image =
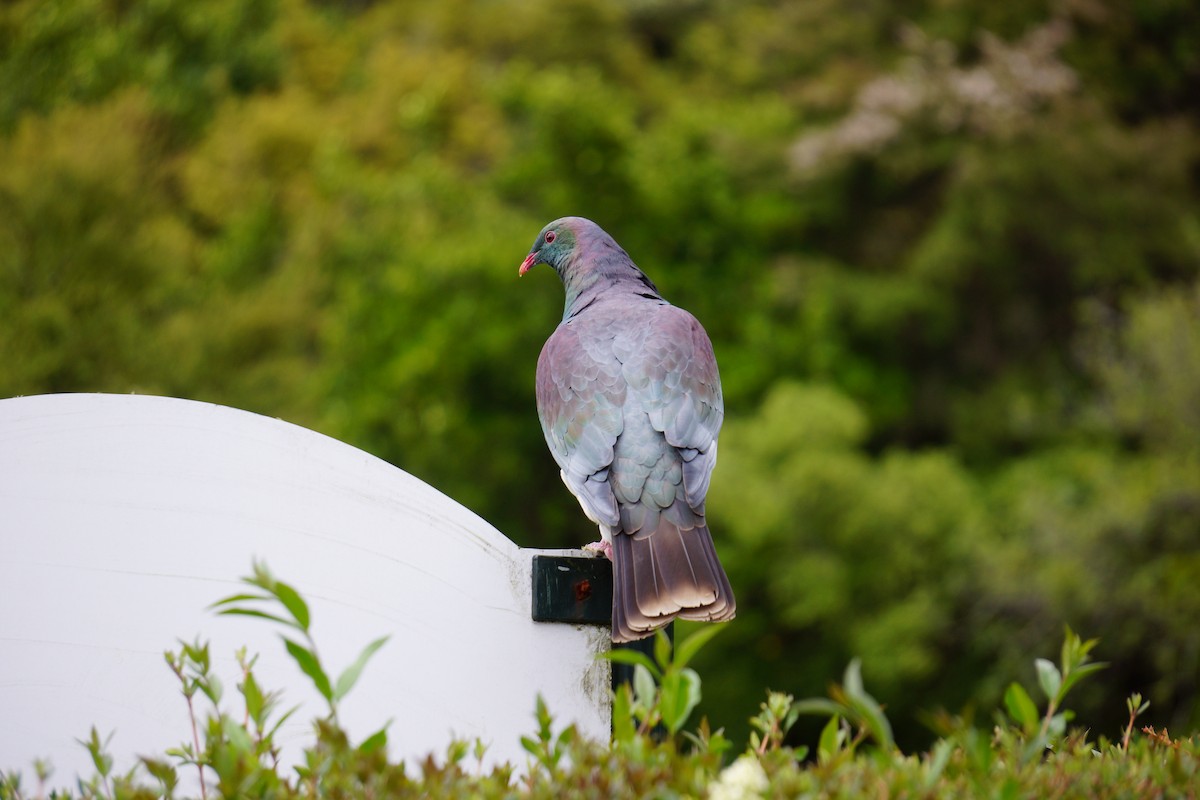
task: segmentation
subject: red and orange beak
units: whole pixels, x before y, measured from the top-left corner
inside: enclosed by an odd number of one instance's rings
[[[524,260],[520,266],[519,271],[519,277],[524,275],[534,264],[537,255],[535,252],[531,252]]]

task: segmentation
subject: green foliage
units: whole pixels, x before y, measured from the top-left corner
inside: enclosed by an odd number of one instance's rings
[[[900,686],[925,685],[948,668],[942,653],[978,590],[972,578],[988,534],[978,487],[958,461],[944,453],[892,453],[874,460],[859,450],[867,433],[864,416],[852,401],[825,388],[788,385],[769,394],[757,419],[729,422],[711,494],[714,522],[738,543],[727,561],[735,586],[758,587],[739,596],[739,617],[728,638],[739,642],[729,649],[755,648],[779,668],[771,671],[771,683],[798,679],[802,685],[815,685],[858,654],[875,669],[874,678],[887,694],[897,694]],[[909,715],[916,709],[899,701],[895,712]],[[758,480],[762,468],[774,477],[768,485]]]
[[[337,704],[353,688],[367,662],[388,640],[388,636],[381,637],[368,644],[352,664],[345,668],[335,681],[331,680],[320,660],[310,630],[310,614],[307,604],[293,587],[274,578],[263,563],[257,562],[253,565],[253,574],[242,579],[243,583],[262,591],[232,595],[216,602],[212,607],[222,615],[236,615],[256,617],[281,624],[298,632],[304,640],[303,644],[282,635],[286,650],[328,704],[331,721],[337,723]],[[279,605],[287,616],[262,610],[262,604]],[[248,696],[248,709],[252,703],[261,712],[262,699],[258,696],[253,700]],[[219,698],[211,698],[215,704]]]
[[[701,699],[699,675],[688,664],[700,649],[715,636],[724,630],[724,626],[707,626],[691,633],[674,648],[662,628],[655,632],[653,658],[641,652],[629,649],[615,649],[601,654],[612,662],[634,666],[633,685],[623,684],[618,690],[614,699],[613,721],[614,742],[629,747],[660,725],[670,737],[679,734]],[[724,747],[724,739],[719,732],[705,742],[719,753]]]
[[[1183,588],[1199,578],[1191,544],[1198,531],[1193,510],[1200,495],[1200,475],[1193,460],[1173,453],[1145,454],[1137,458],[1119,458],[1108,448],[1076,446],[1024,460],[997,477],[989,503],[996,527],[1006,534],[988,573],[981,575],[981,589],[986,605],[976,607],[976,614],[1012,621],[982,637],[1011,675],[1024,660],[1024,654],[1052,632],[1044,616],[1052,610],[1094,630],[1125,657],[1113,660],[1111,678],[1123,693],[1145,691],[1155,701],[1178,709],[1168,721],[1177,727],[1194,724],[1195,705],[1177,700],[1191,691],[1179,681],[1179,666],[1189,661],[1185,621],[1198,611],[1192,591]],[[1128,627],[1129,619],[1140,619],[1139,625]]]
[[[203,0],[189,4],[163,0],[126,4],[94,0],[29,0],[6,4],[0,12],[0,31],[6,45],[0,59],[0,84],[7,88],[0,96],[0,130],[9,131],[29,112],[45,112],[65,101],[95,102],[130,85],[148,88],[157,113],[190,132],[206,121],[221,98],[229,94],[245,94],[274,86],[279,78],[281,52],[270,31],[277,13],[277,0]]]
[[[1097,424],[1117,430],[1126,436],[1146,442],[1153,450],[1195,460],[1200,452],[1200,375],[1184,366],[1200,362],[1200,282],[1189,287],[1174,287],[1134,301],[1123,310],[1124,324],[1119,327],[1105,320],[1105,309],[1094,307],[1094,333],[1084,352],[1101,387],[1096,409]]]
[[[908,756],[895,746],[883,707],[864,689],[857,660],[847,667],[842,685],[831,688],[830,698],[794,701],[791,695],[771,691],[754,723],[762,738],[724,769],[720,755],[730,744],[704,720],[694,732],[672,725],[681,696],[700,695],[700,679],[687,665],[721,628],[711,626],[689,636],[673,649],[665,634],[656,638],[653,658],[626,650],[610,654],[611,660],[634,665],[650,684],[616,694],[612,743],[588,740],[570,724],[556,733],[555,719],[540,696],[535,705],[536,734],[520,738],[530,758],[520,773],[509,763],[484,769],[485,745],[454,741],[442,756],[428,755],[412,775],[403,763],[389,760],[383,730],[354,748],[333,714],[314,723],[314,737],[292,773],[281,766],[273,736],[287,715],[275,716],[278,692],[264,693],[252,676],[255,661],[239,653],[244,716],[223,712],[220,682],[213,673],[207,645],[184,643],[178,653],[167,653],[167,662],[180,679],[192,722],[193,743],[167,750],[164,758],[143,755],[127,773],[115,772],[107,744],[94,727],[82,744],[92,757],[95,775],[77,780],[77,791],[53,790],[51,798],[175,798],[181,765],[199,769],[200,798],[411,797],[543,798],[704,796],[724,800],[769,796],[839,798],[875,794],[939,798],[1045,796],[1072,798],[1188,795],[1200,772],[1200,740],[1173,738],[1148,726],[1135,739],[1132,724],[1147,708],[1137,694],[1128,699],[1129,720],[1120,744],[1066,727],[1071,714],[1058,710],[1073,687],[1100,667],[1088,659],[1096,640],[1081,641],[1068,627],[1059,665],[1037,659],[1038,676],[1049,702],[1041,728],[1029,692],[1014,682],[1006,699],[1011,722],[999,715],[990,735],[957,718],[942,721],[942,735],[927,752]],[[308,604],[293,590],[258,565],[246,583],[264,592],[226,598],[216,607],[308,632]],[[793,747],[784,742],[793,723],[803,712],[829,716],[809,761],[807,746]],[[0,800],[27,798],[19,772],[0,773]],[[38,763],[36,797],[45,796],[50,769]],[[196,695],[207,699],[212,712],[202,717],[191,702]],[[280,614],[237,604],[265,601]],[[304,671],[320,689],[321,673]],[[470,753],[478,763],[473,769],[465,760]]]
[[[538,728],[536,737],[521,737],[521,746],[554,778],[560,775],[559,766],[577,735],[574,726],[567,726],[556,737],[553,732],[553,720],[540,694],[537,699],[535,712]]]
[[[852,741],[849,750],[861,737],[868,736],[883,750],[890,750],[895,746],[891,726],[880,705],[865,689],[862,681],[860,660],[854,658],[846,668],[842,685],[830,688],[830,700],[812,699],[804,700],[792,705],[791,712],[827,715],[831,718],[826,729],[834,731],[839,729],[839,723],[843,720],[858,727],[859,737]],[[829,733],[833,741],[839,741],[834,733]],[[827,752],[831,752],[830,748],[822,748]]]
[[[1005,692],[1004,701],[1009,717],[1017,724],[1029,743],[1027,747],[1028,760],[1045,748],[1055,746],[1066,733],[1067,724],[1074,716],[1073,712],[1059,709],[1069,690],[1083,678],[1108,666],[1101,663],[1089,663],[1088,653],[1099,641],[1095,639],[1084,642],[1068,627],[1063,645],[1060,665],[1056,665],[1044,658],[1037,658],[1035,662],[1039,686],[1047,699],[1046,711],[1039,720],[1037,708],[1027,691],[1018,683],[1012,683]]]
[[[562,308],[552,275],[514,276],[535,231],[561,214],[591,215],[613,233],[671,300],[695,312],[712,336],[721,365],[728,417],[708,511],[740,602],[738,623],[696,662],[714,676],[699,708],[729,715],[732,741],[750,735],[739,710],[759,703],[759,685],[818,685],[856,657],[888,707],[897,742],[922,742],[921,706],[999,705],[1028,654],[1054,643],[1061,619],[1104,638],[1119,693],[1145,692],[1155,725],[1194,726],[1200,479],[1200,261],[1198,161],[1200,16],[1192,2],[1077,3],[687,2],[316,2],[312,0],[18,0],[0,6],[0,397],[64,391],[149,392],[219,402],[292,420],[353,443],[427,480],[528,546],[566,546],[591,535],[546,453],[531,403],[535,356]],[[1112,725],[1127,721],[1084,687],[1075,705]],[[347,683],[308,663],[332,702],[350,688]],[[314,652],[300,635],[293,656]]]
[[[753,730],[749,740],[749,749],[760,756],[769,750],[781,748],[789,732],[799,716],[801,709],[795,704],[793,695],[780,692],[768,691],[768,699],[760,705],[760,713],[749,720]],[[807,753],[807,747],[802,747],[797,750],[797,757],[803,759]]]

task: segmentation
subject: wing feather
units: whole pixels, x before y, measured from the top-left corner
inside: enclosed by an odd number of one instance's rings
[[[705,497],[716,458],[716,442],[723,419],[723,400],[716,361],[710,341],[697,320],[688,312],[673,306],[666,305],[658,307],[641,348],[624,364],[624,373],[631,392],[655,429],[663,435],[665,442],[677,450],[682,461],[682,479],[686,500],[693,511],[703,515]]]
[[[625,400],[624,380],[615,365],[596,358],[597,353],[583,344],[578,326],[563,324],[548,339],[539,357],[536,381],[536,396],[539,417],[547,444],[561,471],[564,482],[578,499],[590,518],[609,527],[617,527],[620,521],[617,503],[609,479],[615,444],[624,427],[622,410]]]

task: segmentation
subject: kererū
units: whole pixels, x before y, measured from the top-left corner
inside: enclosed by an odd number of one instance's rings
[[[612,638],[617,643],[643,638],[676,618],[721,622],[733,618],[736,604],[728,579],[716,555],[705,517],[705,499],[717,454],[717,436],[723,420],[723,403],[718,370],[710,340],[698,321],[687,311],[671,305],[610,235],[589,219],[566,217],[550,223],[539,234],[518,272],[521,276],[538,263],[552,265],[564,284],[566,299],[562,321],[544,345],[537,364],[536,402],[543,433],[564,481],[590,519],[599,526],[602,541],[591,546],[612,558],[614,575]]]

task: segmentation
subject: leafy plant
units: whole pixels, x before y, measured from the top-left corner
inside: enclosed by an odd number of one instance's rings
[[[96,729],[93,725],[88,740],[77,740],[88,752],[96,771],[94,777],[86,784],[80,779],[79,786],[82,793],[105,794],[112,796],[112,775],[113,761],[111,756],[106,750],[114,734],[110,733],[102,742]]]
[[[1019,725],[1029,741],[1028,753],[1032,754],[1058,741],[1065,734],[1067,723],[1075,716],[1071,710],[1060,709],[1069,691],[1082,679],[1104,668],[1107,664],[1090,661],[1089,653],[1099,641],[1095,639],[1083,641],[1067,626],[1058,666],[1043,658],[1036,659],[1035,664],[1039,685],[1047,700],[1046,711],[1039,716],[1036,706],[1026,690],[1016,682],[1011,683],[1005,693],[1004,701],[1010,718]]]
[[[95,774],[78,780],[74,791],[50,791],[52,799],[169,800],[179,792],[178,764],[200,768],[201,796],[261,800],[376,797],[558,800],[562,797],[709,797],[719,800],[777,797],[846,798],[871,794],[930,798],[1050,796],[1083,800],[1112,800],[1133,796],[1192,796],[1200,766],[1200,738],[1179,738],[1147,725],[1138,737],[1132,725],[1149,707],[1136,693],[1128,699],[1129,721],[1119,744],[1089,740],[1085,731],[1065,729],[1071,715],[1061,707],[1070,688],[1102,666],[1088,660],[1096,640],[1083,641],[1068,629],[1059,665],[1037,662],[1039,679],[1048,701],[1045,715],[1024,706],[1016,689],[1010,695],[1017,707],[990,732],[977,730],[967,718],[936,715],[942,735],[926,753],[906,755],[894,744],[882,705],[863,688],[859,660],[852,661],[828,697],[797,701],[784,692],[770,692],[752,721],[757,739],[731,765],[722,768],[721,755],[730,744],[703,719],[694,731],[684,729],[701,693],[700,676],[687,665],[721,628],[707,626],[672,648],[665,635],[654,640],[653,657],[626,652],[608,657],[635,666],[635,688],[622,687],[615,697],[612,742],[586,739],[571,724],[557,731],[552,713],[541,697],[536,698],[536,732],[520,739],[531,758],[519,782],[511,764],[485,769],[483,742],[454,741],[439,758],[429,753],[411,776],[403,763],[389,760],[383,730],[354,747],[335,715],[336,691],[328,714],[314,721],[314,739],[303,749],[302,763],[289,773],[281,768],[273,737],[291,712],[278,714],[280,693],[263,690],[253,673],[256,660],[239,651],[241,713],[222,711],[225,698],[205,644],[181,642],[179,651],[166,653],[166,661],[179,680],[191,715],[191,741],[159,757],[144,756],[127,773],[115,769],[106,739],[95,728],[80,742],[90,753]],[[302,647],[324,674],[309,632],[307,606],[296,592],[256,564],[254,577],[244,579],[260,591],[222,600],[219,609],[236,609],[298,631]],[[828,715],[811,760],[807,746],[791,747],[785,741],[799,714]],[[17,772],[0,773],[0,800],[44,798],[50,767],[38,762],[36,795],[27,794]],[[1045,752],[1043,728],[1056,734],[1054,750]],[[353,689],[354,680],[338,678],[337,683]],[[1034,744],[1045,758],[1030,758]]]
[[[1130,741],[1136,719],[1149,709],[1150,704],[1149,701],[1142,702],[1142,697],[1140,693],[1134,693],[1127,699],[1126,703],[1129,714],[1129,721],[1122,738],[1122,749],[1128,753]]]
[[[536,710],[535,714],[538,726],[536,737],[522,736],[520,740],[522,747],[535,758],[537,762],[553,776],[559,773],[560,763],[577,736],[574,725],[567,726],[556,736],[553,732],[553,720],[543,699],[539,694],[536,701]]]
[[[879,746],[885,750],[891,750],[895,745],[891,726],[880,704],[865,690],[861,675],[861,661],[855,658],[846,667],[842,684],[832,686],[829,691],[830,699],[812,698],[796,702],[792,707],[793,712],[800,714],[828,715],[830,719],[821,736],[819,752],[829,757],[844,747],[852,752],[860,741],[868,736]],[[852,739],[841,725],[842,720],[858,729],[856,735]]]
[[[337,705],[354,686],[367,662],[387,641],[389,637],[381,637],[368,644],[354,661],[340,673],[336,681],[331,680],[320,659],[310,631],[310,613],[307,603],[293,587],[273,577],[264,564],[257,562],[253,565],[253,574],[242,578],[242,582],[261,591],[231,595],[212,604],[219,614],[251,616],[279,623],[298,632],[304,643],[281,634],[287,651],[328,704],[331,720],[337,724]],[[262,610],[273,605],[278,605],[287,616]],[[382,736],[382,732],[373,735]]]
[[[802,709],[795,704],[793,695],[768,690],[768,698],[760,706],[761,710],[759,714],[751,719],[752,732],[749,741],[751,750],[761,756],[769,749],[781,748],[788,731],[793,727]]]
[[[600,655],[610,661],[634,666],[633,686],[621,685],[614,698],[613,717],[614,739],[619,742],[630,743],[636,736],[647,734],[661,723],[671,737],[681,731],[688,718],[701,700],[701,684],[699,676],[688,664],[704,645],[723,630],[722,626],[712,625],[697,630],[673,648],[670,640],[661,628],[655,633],[653,658],[637,650],[615,649]]]

